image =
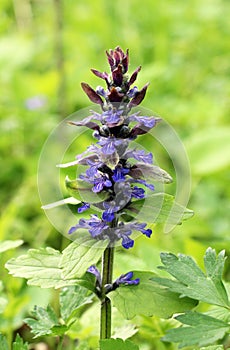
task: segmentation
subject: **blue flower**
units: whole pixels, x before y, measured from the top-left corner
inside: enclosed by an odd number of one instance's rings
[[[102,219],[107,222],[110,222],[114,220],[115,218],[115,214],[120,208],[121,207],[117,206],[115,201],[112,201],[108,202],[104,202],[103,205],[106,210],[104,211],[102,215]]]
[[[152,234],[152,230],[150,229],[145,229],[145,228],[147,224],[145,223],[134,223],[132,224],[133,223],[129,224],[129,227],[133,230],[139,231],[145,235],[150,238],[151,234]]]
[[[113,177],[114,182],[121,182],[125,180],[125,175],[129,173],[129,169],[125,168],[123,168],[123,167],[119,165],[114,169],[112,179]]]
[[[145,223],[129,223],[125,224],[122,222],[120,222],[118,226],[114,230],[114,234],[117,238],[118,240],[121,239],[122,239],[122,246],[127,249],[132,248],[134,244],[134,242],[130,237],[130,236],[132,233],[132,231],[139,231],[143,234],[150,238],[152,231],[151,229],[145,229],[145,228],[147,224]]]
[[[102,146],[102,153],[106,155],[110,155],[116,152],[118,146],[122,144],[124,141],[121,139],[117,139],[113,137],[109,137],[107,138],[101,137],[98,143],[98,144]]]
[[[124,118],[122,116],[123,110],[110,109],[104,112],[103,111],[102,117],[102,121],[104,122],[111,127],[116,126],[120,124],[124,121]]]
[[[90,165],[90,168],[86,170],[86,175],[89,177],[93,177],[97,175],[98,174],[98,170],[103,164],[104,163],[98,160],[98,159],[95,161],[93,161],[89,159],[88,161],[87,159],[87,164]]]
[[[107,174],[103,174],[103,175],[96,177],[95,176],[94,183],[93,192],[97,193],[103,190],[104,187],[110,187],[112,186],[112,182],[109,179]]]
[[[78,229],[87,229],[93,238],[95,238],[99,236],[103,233],[103,231],[110,227],[103,221],[96,216],[98,215],[91,215],[91,218],[87,220],[85,219],[80,219],[78,224],[75,226],[71,227],[68,233],[71,234],[77,230]]]
[[[133,158],[141,162],[151,164],[153,163],[153,156],[151,152],[146,154],[144,150],[127,150],[123,156],[123,158],[127,159],[129,158]]]
[[[139,199],[141,199],[145,198],[145,190],[136,186],[133,187],[135,188],[133,188],[131,193],[131,197]]]
[[[84,203],[84,201],[82,206],[78,208],[78,213],[81,213],[89,209],[90,208],[90,204],[88,203]]]
[[[97,171],[94,176],[82,175],[79,176],[79,178],[94,185],[92,189],[93,192],[97,193],[101,192],[104,188],[105,187],[110,187],[112,186],[112,182],[109,180],[109,176],[106,174],[102,174],[98,171]]]
[[[125,274],[122,274],[115,282],[118,286],[122,284],[127,285],[138,285],[140,283],[140,279],[139,278],[133,279],[132,280],[133,276],[133,272],[129,272]]]
[[[126,249],[132,248],[134,245],[134,240],[132,240],[129,236],[125,235],[123,235],[121,236],[122,240],[122,246]]]
[[[138,116],[138,113],[134,114],[133,114],[128,117],[129,122],[130,121],[134,121],[138,122],[140,127],[143,126],[149,128],[153,128],[156,124],[156,119],[154,117]]]

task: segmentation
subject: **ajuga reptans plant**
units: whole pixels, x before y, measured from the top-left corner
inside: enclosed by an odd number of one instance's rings
[[[148,87],[147,83],[140,91],[134,84],[141,69],[140,65],[129,77],[128,73],[129,61],[129,51],[124,52],[119,46],[114,49],[106,52],[110,69],[110,74],[92,69],[93,74],[105,81],[105,87],[98,86],[95,90],[86,83],[82,83],[82,88],[92,102],[101,106],[101,113],[91,110],[91,115],[80,121],[71,121],[70,124],[77,126],[83,126],[92,130],[96,140],[94,144],[90,145],[84,153],[77,155],[76,160],[71,163],[60,165],[60,167],[74,166],[80,164],[86,167],[85,173],[79,175],[76,180],[66,180],[66,185],[70,190],[82,188],[89,183],[88,190],[97,195],[93,203],[83,202],[78,208],[78,213],[87,212],[91,208],[100,209],[100,214],[91,214],[89,218],[81,218],[69,231],[70,236],[81,228],[87,230],[94,240],[108,240],[108,245],[103,255],[102,273],[99,272],[96,266],[89,266],[88,271],[96,276],[97,286],[97,293],[102,301],[102,311],[101,338],[108,338],[111,334],[111,326],[103,323],[103,319],[106,323],[110,314],[110,301],[106,296],[109,292],[118,288],[120,284],[131,285],[137,285],[141,282],[138,277],[133,280],[133,272],[128,272],[113,282],[112,278],[114,247],[119,241],[125,250],[134,246],[133,231],[139,232],[150,239],[152,232],[145,222],[136,221],[135,216],[139,206],[144,204],[144,200],[147,194],[147,190],[154,192],[154,180],[169,183],[173,179],[163,170],[153,164],[153,155],[140,149],[130,147],[130,143],[139,136],[147,133],[159,123],[161,118],[144,116],[137,112],[133,112],[133,108],[140,105],[145,96]]]
[[[86,83],[82,83],[82,88],[92,102],[98,105],[87,117],[80,121],[68,121],[72,126],[90,128],[95,141],[81,154],[76,155],[76,160],[66,164],[58,164],[60,168],[74,167],[81,172],[73,179],[66,178],[66,188],[72,196],[60,202],[74,204],[76,219],[75,225],[67,229],[72,242],[61,252],[49,247],[29,250],[27,254],[11,260],[5,265],[14,276],[27,278],[29,284],[47,288],[64,288],[60,293],[61,323],[50,306],[45,310],[37,307],[32,315],[37,319],[26,319],[36,336],[45,335],[60,336],[59,350],[65,334],[76,320],[75,310],[92,301],[92,296],[96,296],[101,302],[100,329],[100,349],[113,349],[113,345],[120,348],[120,340],[115,344],[111,338],[111,301],[127,320],[137,315],[156,316],[167,318],[176,313],[191,309],[195,304],[191,298],[179,298],[179,294],[169,291],[152,281],[155,275],[152,271],[124,271],[120,277],[113,278],[113,264],[116,247],[121,246],[124,251],[133,248],[136,235],[144,235],[147,240],[151,239],[153,223],[165,222],[173,207],[175,223],[193,215],[192,211],[178,205],[172,196],[156,191],[156,182],[169,183],[173,180],[168,173],[153,163],[153,156],[151,152],[147,152],[133,141],[150,132],[162,120],[158,117],[141,115],[139,106],[146,94],[148,83],[140,90],[134,85],[141,67],[137,68],[132,74],[128,76],[129,52],[117,47],[113,50],[106,52],[110,69],[110,74],[92,69],[93,74],[104,81],[104,87],[98,86],[95,90]],[[136,350],[136,346],[127,344],[127,349]],[[112,347],[108,348],[104,341],[112,341]],[[44,323],[42,314],[50,322]],[[42,208],[54,207],[49,205]]]

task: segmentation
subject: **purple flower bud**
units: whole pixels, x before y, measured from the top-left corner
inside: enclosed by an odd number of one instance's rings
[[[108,98],[110,102],[121,102],[124,96],[124,94],[123,93],[119,93],[116,89],[117,88],[113,87],[110,90],[109,94],[108,92]]]
[[[133,88],[128,91],[127,95],[129,98],[133,98],[138,92],[138,89],[135,85]]]
[[[96,93],[101,96],[105,98],[107,98],[108,92],[105,91],[103,87],[99,86],[96,88]]]
[[[146,93],[146,91],[149,85],[149,83],[147,83],[141,90],[136,93],[135,97],[131,100],[129,104],[131,108],[132,107],[140,104],[144,98]]]
[[[104,73],[97,71],[99,70],[93,69],[90,70],[94,73],[92,74],[94,74],[98,77],[104,80],[108,80],[108,76],[109,77],[107,73],[106,72],[102,72]]]
[[[122,284],[127,285],[138,285],[140,281],[140,279],[138,278],[133,280],[132,277],[133,279],[133,272],[129,272],[125,274],[123,274],[114,282],[118,285]]]
[[[130,87],[136,80],[137,76],[141,69],[141,66],[139,66],[133,73],[130,78],[128,84]]]
[[[82,88],[92,102],[98,104],[103,105],[103,101],[99,95],[86,83],[81,83]]]
[[[97,281],[100,287],[102,284],[102,282],[101,275],[99,271],[96,267],[96,266],[93,265],[91,266],[87,269],[87,273],[88,272],[94,275],[95,276]]]
[[[121,67],[120,63],[117,68],[113,70],[112,74],[113,78],[113,81],[116,86],[121,86],[123,81],[122,65]]]
[[[79,122],[69,121],[68,124],[78,126],[86,126],[86,127],[91,129],[94,130],[99,130],[99,127],[97,123],[89,121],[84,120]],[[87,119],[89,119],[88,117]]]
[[[128,50],[127,48],[126,55],[120,47],[116,47],[114,50],[106,51],[107,56],[109,64],[111,68],[112,73],[116,68],[120,64],[122,68],[122,72],[125,74],[127,72],[128,68],[129,60],[129,55]]]

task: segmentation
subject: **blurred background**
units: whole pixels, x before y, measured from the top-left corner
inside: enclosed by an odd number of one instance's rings
[[[28,287],[24,281],[9,276],[3,268],[4,263],[11,257],[18,255],[30,248],[36,248],[48,245],[61,250],[69,243],[53,227],[42,211],[37,188],[37,166],[41,150],[48,135],[58,123],[72,113],[90,104],[79,85],[84,80],[94,87],[103,83],[89,72],[92,67],[102,71],[108,70],[105,51],[118,45],[130,51],[130,74],[139,65],[143,66],[136,83],[140,89],[148,80],[150,84],[143,106],[152,110],[164,118],[174,128],[185,145],[190,162],[192,178],[191,198],[188,206],[195,211],[195,216],[169,234],[165,235],[160,227],[156,227],[152,240],[139,239],[132,251],[118,254],[116,272],[120,273],[120,267],[154,269],[160,264],[159,253],[166,250],[192,255],[201,266],[203,254],[208,246],[230,253],[229,187],[230,171],[230,127],[229,123],[230,101],[230,2],[226,0],[151,1],[123,0],[112,1],[100,0],[67,0],[1,0],[0,7],[0,158],[1,163],[0,178],[0,241],[23,239],[24,246],[1,254],[1,281],[0,331],[6,334],[10,343],[16,329],[20,329],[25,338],[31,339],[31,335],[23,327],[22,321],[34,304],[45,305],[50,301],[54,303],[56,293]],[[163,349],[174,349],[174,345],[165,345],[158,340],[171,321],[161,321],[142,317],[135,321],[143,327],[135,337],[142,350]],[[164,150],[157,145],[153,151],[157,158],[159,165],[170,173],[175,174],[171,162]],[[81,325],[71,336],[94,343],[96,336],[93,327],[84,332]],[[228,258],[224,279],[230,280],[230,263]],[[85,138],[85,148],[92,140]],[[55,346],[46,339],[51,349]]]

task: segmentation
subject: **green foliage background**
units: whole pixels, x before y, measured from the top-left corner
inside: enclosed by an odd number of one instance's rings
[[[107,70],[105,50],[120,45],[123,49],[130,48],[131,72],[138,65],[143,65],[137,84],[140,88],[147,80],[151,83],[143,106],[156,112],[172,125],[184,143],[189,157],[193,182],[189,207],[195,211],[195,217],[167,235],[163,234],[161,227],[157,227],[151,240],[139,239],[134,250],[126,252],[119,251],[116,266],[116,275],[130,269],[145,268],[156,270],[156,266],[160,264],[159,253],[165,251],[179,252],[191,255],[201,264],[203,254],[209,245],[218,250],[226,249],[228,256],[230,251],[229,238],[230,223],[229,219],[230,137],[229,115],[230,109],[230,39],[230,4],[228,0],[142,1],[132,0],[122,1],[90,0],[86,1],[62,0],[2,0],[0,6],[1,13],[0,30],[0,159],[1,163],[0,180],[0,240],[13,239],[23,239],[25,243],[22,247],[1,254],[1,264],[30,247],[49,246],[60,249],[69,244],[51,225],[40,208],[40,202],[36,185],[37,167],[40,153],[47,136],[60,121],[73,112],[87,106],[89,102],[80,87],[80,81],[86,81],[94,87],[102,83],[90,73],[89,68]],[[33,304],[46,305],[49,300],[55,305],[56,294],[26,286],[25,282],[11,277],[1,267],[2,297],[7,303],[0,315],[0,331],[6,334],[10,343],[15,329],[21,329],[22,319],[27,315]],[[141,327],[135,341],[141,344],[141,350],[164,349],[175,349],[174,345],[162,344],[159,339],[170,326],[170,321],[164,321],[153,318],[143,318],[135,319]],[[174,174],[171,161],[160,146],[153,150],[161,167]],[[73,336],[77,335],[83,342],[89,338],[93,347],[96,332],[89,327],[85,330],[79,326]],[[41,95],[46,101],[43,107],[33,110],[26,108],[27,99]],[[230,278],[229,261],[227,261],[225,280]],[[169,191],[173,192],[175,185],[169,185]],[[84,147],[89,144],[89,139],[85,139]],[[76,149],[72,155],[80,152]],[[31,337],[24,332],[24,337]]]

